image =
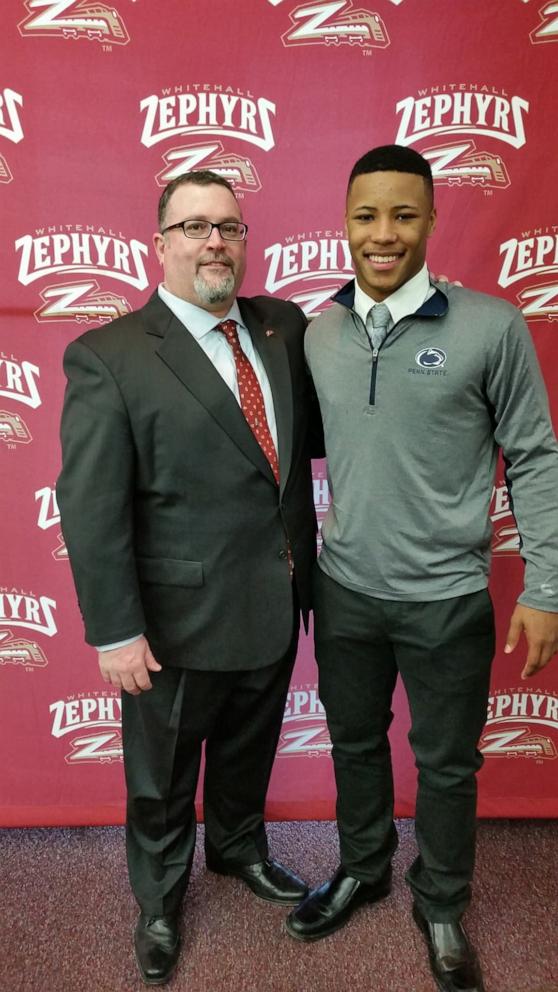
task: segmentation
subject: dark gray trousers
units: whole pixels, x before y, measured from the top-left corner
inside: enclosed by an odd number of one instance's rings
[[[417,904],[427,919],[440,922],[458,919],[469,902],[474,862],[476,821],[476,774],[483,761],[477,746],[486,718],[491,664],[494,650],[494,626],[492,605],[487,591],[436,602],[395,602],[372,598],[342,587],[316,568],[314,606],[316,650],[321,698],[326,710],[338,793],[337,814],[342,862],[348,873],[365,882],[375,882],[387,871],[398,840],[393,821],[393,782],[388,730],[392,720],[391,702],[397,676],[401,675],[410,705],[411,729],[409,736],[418,771],[416,832],[419,854],[406,876]]]
[[[151,675],[153,689],[135,696],[122,692],[122,724],[127,797],[126,842],[130,884],[141,909],[150,916],[178,912],[188,882],[194,850],[196,830],[194,801],[199,774],[202,746],[205,740],[204,813],[207,856],[221,862],[248,864],[263,860],[268,854],[264,820],[264,805],[295,657],[298,634],[298,615],[287,655],[275,664],[255,671],[209,672],[169,667]]]

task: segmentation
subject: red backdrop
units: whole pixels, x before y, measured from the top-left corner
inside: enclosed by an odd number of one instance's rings
[[[430,158],[436,178],[439,223],[429,251],[431,268],[474,288],[503,296],[521,307],[530,325],[557,416],[558,219],[554,157],[558,114],[555,93],[558,46],[558,2],[487,0],[481,5],[439,0],[211,0],[115,0],[115,6],[92,0],[11,0],[3,11],[0,90],[0,199],[4,207],[1,252],[0,375],[1,539],[0,584],[0,824],[120,822],[124,811],[118,697],[99,679],[94,652],[85,646],[59,523],[54,487],[59,468],[58,425],[64,385],[60,361],[66,344],[84,330],[140,305],[159,278],[150,244],[160,186],[182,170],[209,166],[233,181],[250,227],[248,294],[264,291],[297,300],[310,315],[352,274],[343,228],[344,185],[353,161],[372,145],[395,141],[415,147]],[[519,681],[524,651],[504,658],[501,646],[522,575],[517,536],[501,471],[496,478],[491,507],[494,530],[493,590],[500,634],[483,749],[487,758],[480,780],[480,815],[557,816],[556,759],[558,752],[558,665],[527,683]],[[269,798],[269,816],[300,818],[333,816],[334,795],[327,732],[317,694],[311,641],[302,641]],[[406,737],[409,715],[399,692],[393,739],[398,814],[413,814],[414,770]],[[315,497],[320,516],[329,498],[323,463],[316,465]]]

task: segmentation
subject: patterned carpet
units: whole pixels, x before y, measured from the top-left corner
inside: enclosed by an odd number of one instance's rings
[[[436,992],[428,969],[424,944],[410,917],[410,897],[402,875],[416,853],[412,820],[398,821],[400,844],[394,863],[394,890],[388,901],[361,909],[344,930],[310,946],[291,940],[283,929],[284,910],[258,901],[240,881],[207,873],[199,844],[184,910],[182,958],[169,989],[173,992],[355,992]],[[137,913],[127,882],[122,828],[0,830],[0,992],[137,992],[145,988],[138,977],[130,940]],[[480,824],[474,903],[467,915],[467,928],[484,964],[487,992],[558,992],[558,823],[550,821],[485,821]],[[272,853],[314,884],[324,880],[337,866],[337,841],[333,823],[272,823],[269,828]]]

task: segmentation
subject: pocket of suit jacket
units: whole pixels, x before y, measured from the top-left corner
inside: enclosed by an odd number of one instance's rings
[[[155,558],[137,557],[137,563],[138,575],[141,582],[173,586],[199,587],[204,584],[203,562],[164,558]]]

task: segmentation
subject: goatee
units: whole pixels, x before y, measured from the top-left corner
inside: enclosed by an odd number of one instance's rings
[[[198,272],[194,279],[194,289],[198,297],[203,304],[207,306],[226,301],[234,292],[235,284],[234,273],[230,271],[216,282],[209,282]]]

